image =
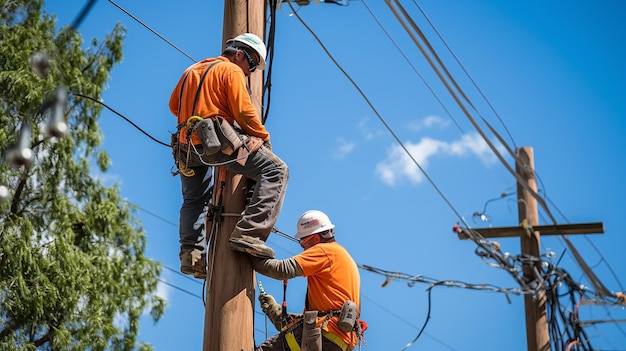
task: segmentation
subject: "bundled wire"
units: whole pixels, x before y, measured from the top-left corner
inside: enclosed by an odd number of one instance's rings
[[[505,294],[507,297],[509,294],[518,295],[523,295],[525,292],[518,288],[504,288],[485,283],[475,284],[467,283],[455,280],[438,280],[420,275],[414,276],[403,273],[389,271],[361,264],[359,268],[378,274],[385,276],[386,280],[382,283],[382,287],[386,286],[394,279],[408,281],[407,286],[412,287],[417,283],[423,283],[440,286],[462,288],[466,289],[496,292]]]

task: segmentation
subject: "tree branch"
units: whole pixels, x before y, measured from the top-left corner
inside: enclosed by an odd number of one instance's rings
[[[23,191],[27,181],[28,177],[28,172],[29,168],[27,167],[26,166],[24,173],[21,175],[20,180],[16,188],[12,201],[11,209],[10,213],[17,215],[19,200],[20,200],[22,191]]]

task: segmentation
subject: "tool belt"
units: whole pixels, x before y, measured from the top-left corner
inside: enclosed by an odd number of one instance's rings
[[[227,155],[231,155],[244,145],[248,138],[244,131],[231,124],[221,116],[215,116],[204,118],[197,116],[192,116],[184,123],[179,124],[177,127],[178,131],[171,136],[171,142],[172,154],[178,171],[172,175],[176,175],[179,172],[186,176],[192,176],[193,172],[192,167],[207,165],[206,161],[201,157],[213,155],[220,151]],[[191,144],[191,135],[195,132],[201,141],[202,148]],[[179,137],[181,129],[187,125],[187,131],[185,137],[187,144],[181,143]]]
[[[188,130],[188,136],[195,131],[199,137],[203,146],[205,155],[212,155],[220,151],[227,155],[231,155],[243,145],[243,137],[241,132],[236,130],[230,123],[220,116],[214,116],[203,119],[194,115],[190,120],[198,118],[202,120],[191,125]]]
[[[323,326],[334,316],[339,316],[342,310],[334,311],[331,310],[327,311],[305,311],[304,316],[293,321],[282,329],[282,333],[290,351],[322,351],[322,337],[323,337],[335,344],[343,351],[347,351],[351,350],[350,345],[345,342],[341,337],[337,335],[322,329]],[[296,339],[293,331],[302,326],[302,333],[300,345]],[[320,326],[317,326],[318,317],[325,317]]]

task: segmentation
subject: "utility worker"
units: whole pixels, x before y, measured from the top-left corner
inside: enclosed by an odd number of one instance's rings
[[[262,292],[259,297],[262,309],[281,333],[268,339],[258,347],[257,351],[305,350],[310,351],[340,351],[352,350],[359,341],[363,324],[358,319],[360,307],[360,278],[358,267],[346,249],[334,240],[334,226],[326,214],[317,210],[311,210],[304,213],[297,221],[297,233],[295,237],[305,251],[290,258],[281,260],[252,258],[253,267],[259,273],[273,278],[285,280],[299,276],[307,277],[307,290],[304,313],[300,315],[296,314],[287,314],[271,295]]]
[[[221,56],[205,59],[192,65],[185,70],[170,97],[169,106],[171,113],[178,118],[178,131],[172,138],[173,155],[181,180],[183,202],[180,211],[180,222],[179,227],[181,272],[202,279],[206,278],[206,238],[204,226],[205,209],[211,198],[212,166],[218,165],[232,172],[253,179],[256,183],[250,199],[230,236],[229,243],[232,249],[265,258],[274,258],[274,252],[265,243],[276,221],[282,205],[288,179],[288,169],[285,163],[271,151],[270,136],[252,103],[246,78],[257,69],[262,70],[266,67],[266,47],[259,37],[250,33],[245,33],[227,41]]]

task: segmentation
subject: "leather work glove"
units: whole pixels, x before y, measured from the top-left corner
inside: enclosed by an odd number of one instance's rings
[[[255,152],[264,144],[262,143],[264,143],[262,139],[254,136],[250,136],[248,142],[247,140],[246,146],[250,153]]]
[[[266,293],[261,293],[258,298],[259,299],[262,311],[265,313],[276,328],[276,329],[280,331],[282,327],[282,308],[276,301],[273,296]]]

